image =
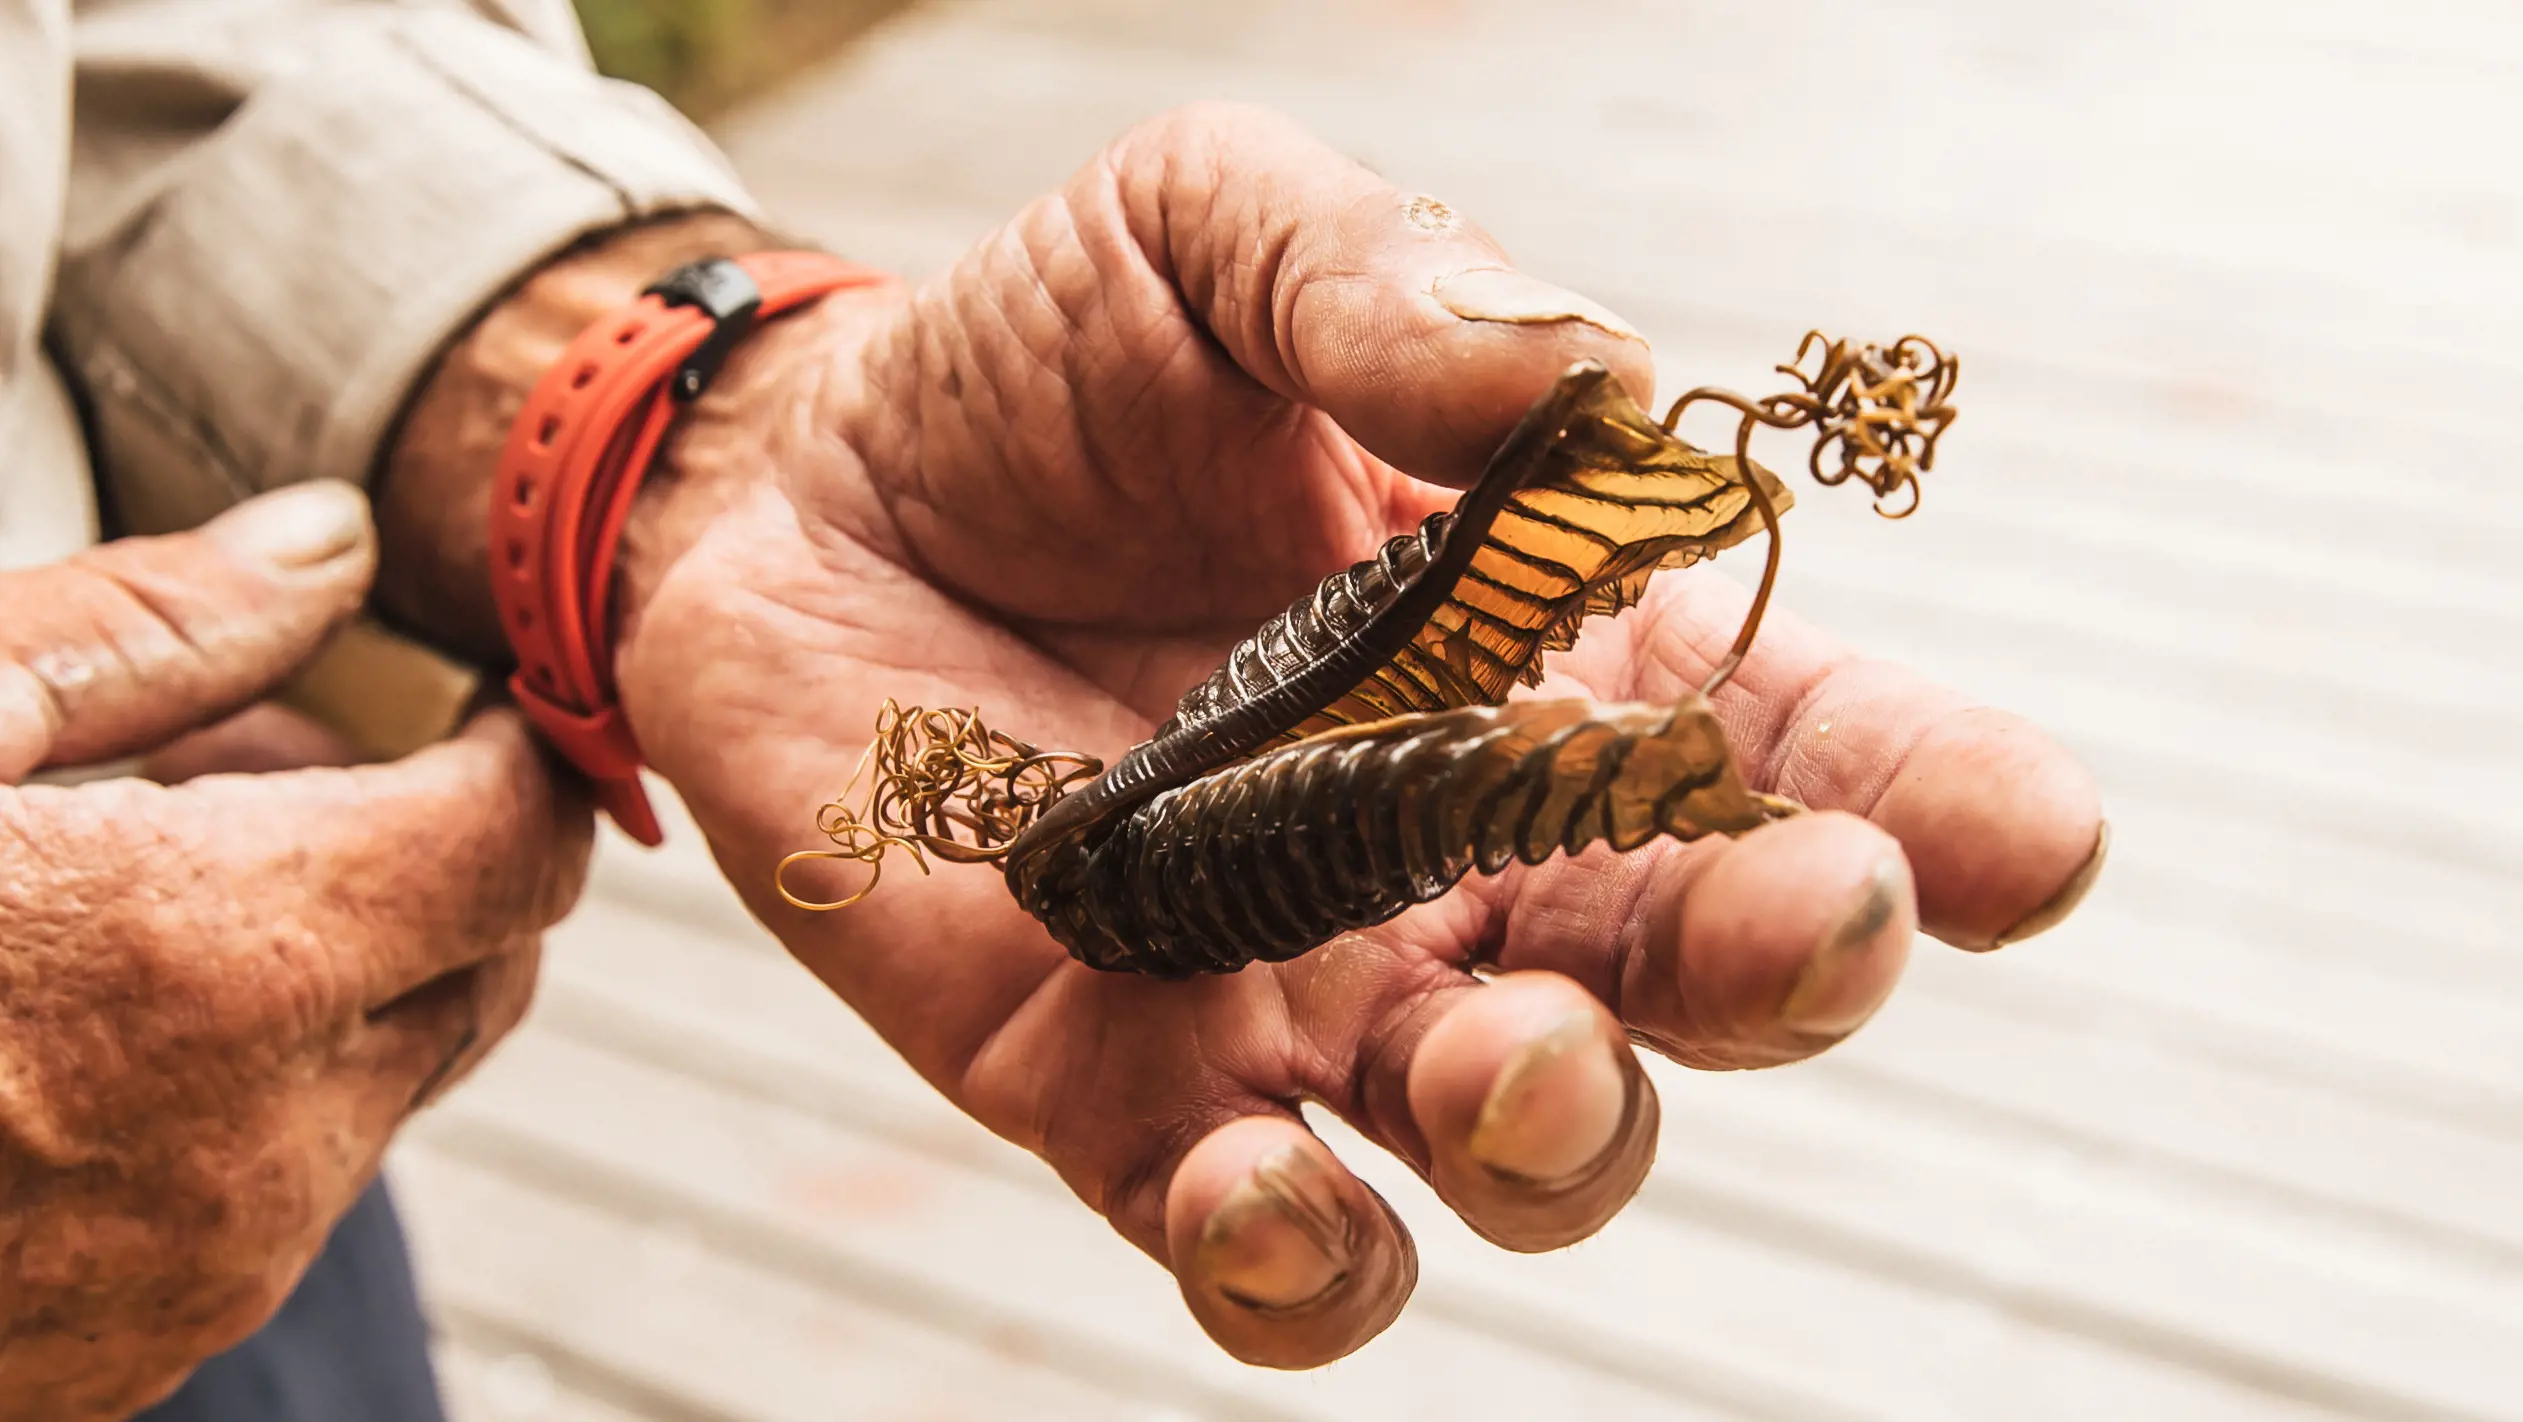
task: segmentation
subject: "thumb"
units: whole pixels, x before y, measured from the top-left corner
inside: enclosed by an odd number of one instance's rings
[[[376,562],[375,540],[364,495],[349,484],[320,480],[249,500],[191,533],[117,541],[45,567],[0,575],[0,783],[11,783],[45,766],[86,764],[148,749],[253,700],[309,658],[331,630],[363,602]]]
[[[1095,212],[1094,188],[1117,184],[1119,206],[1138,241],[1239,367],[1278,394],[1320,408],[1379,458],[1416,477],[1467,487],[1534,400],[1577,359],[1601,360],[1642,406],[1654,395],[1652,357],[1644,338],[1604,306],[1516,271],[1489,235],[1433,198],[1404,193],[1273,112],[1203,103],[1143,123],[1079,178],[1072,209]]]

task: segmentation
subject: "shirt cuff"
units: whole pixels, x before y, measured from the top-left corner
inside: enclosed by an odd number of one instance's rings
[[[370,12],[313,37],[218,127],[171,164],[163,184],[109,229],[65,252],[55,307],[56,338],[91,403],[98,468],[124,532],[186,528],[254,492],[318,477],[367,482],[399,411],[441,351],[505,290],[582,236],[649,216],[710,208],[752,214],[740,182],[698,129],[647,90],[600,78],[508,31],[445,11]]]

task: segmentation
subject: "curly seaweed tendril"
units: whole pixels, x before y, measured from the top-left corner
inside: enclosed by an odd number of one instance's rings
[[[923,873],[929,872],[928,854],[956,864],[997,861],[1043,811],[1077,785],[1103,773],[1102,761],[1071,752],[1048,752],[986,727],[977,710],[902,707],[888,697],[877,715],[873,738],[841,793],[819,810],[816,824],[835,847],[797,852],[780,861],[774,885],[788,903],[813,912],[844,908],[867,898],[880,881],[885,856],[893,849],[905,849]],[[834,901],[805,900],[789,890],[784,879],[791,866],[803,860],[851,861],[867,865],[868,877],[855,893]],[[856,807],[849,801],[863,778],[870,782]]]
[[[954,863],[996,862],[1052,804],[1103,773],[1103,762],[1074,752],[1045,751],[985,727],[977,710],[905,708],[888,698],[878,716],[873,740],[839,796],[819,810],[817,827],[835,847],[793,853],[779,864],[774,885],[790,905],[825,912],[859,903],[877,888],[886,854],[899,847],[927,874],[929,854]],[[1669,435],[1692,406],[1712,403],[1736,412],[1735,468],[1750,471],[1750,441],[1758,428],[1815,432],[1808,470],[1825,487],[1856,481],[1874,493],[1879,515],[1905,519],[1919,507],[1919,476],[1932,468],[1938,441],[1955,416],[1951,401],[1959,363],[1924,337],[1907,335],[1888,346],[1858,345],[1808,332],[1793,362],[1775,367],[1798,388],[1756,399],[1715,387],[1698,387],[1677,398],[1661,424]],[[1779,514],[1771,495],[1747,472],[1742,481],[1769,537],[1761,581],[1734,644],[1701,689],[1709,697],[1732,678],[1758,635],[1780,568]],[[854,894],[828,903],[799,898],[783,882],[790,867],[802,860],[839,860],[867,865],[868,879]],[[864,778],[869,784],[857,806],[849,800]],[[1907,503],[1891,505],[1906,490]]]
[[[1715,387],[1698,387],[1678,397],[1662,423],[1672,433],[1689,407],[1704,403],[1720,405],[1740,414],[1734,446],[1739,468],[1750,468],[1750,441],[1757,428],[1817,431],[1808,469],[1826,487],[1856,480],[1876,494],[1876,512],[1888,518],[1906,518],[1919,507],[1919,475],[1932,468],[1937,443],[1955,416],[1950,397],[1958,376],[1958,362],[1924,337],[1908,334],[1888,347],[1829,340],[1819,330],[1807,333],[1793,362],[1775,368],[1798,381],[1799,389],[1753,400]],[[1702,696],[1712,695],[1732,678],[1756,638],[1776,583],[1781,553],[1778,510],[1757,479],[1743,481],[1769,536],[1763,576],[1735,642],[1702,687]],[[1819,349],[1819,367],[1809,375],[1802,366]],[[1905,489],[1910,499],[1896,510],[1888,503]]]

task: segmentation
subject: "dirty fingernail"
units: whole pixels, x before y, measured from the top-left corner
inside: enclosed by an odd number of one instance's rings
[[[2087,861],[2052,898],[2013,927],[2000,934],[1989,945],[1992,950],[2026,940],[2056,927],[2067,919],[2089,894],[2104,866],[2110,845],[2110,828],[2107,820],[2100,827],[2095,848]]]
[[[1892,977],[1864,972],[1874,944],[1896,917],[1907,883],[1906,863],[1896,854],[1881,859],[1799,972],[1779,1010],[1779,1024],[1802,1038],[1835,1041],[1850,1035],[1874,1014],[1892,989]]]
[[[1551,1185],[1579,1176],[1613,1145],[1629,1107],[1630,1080],[1616,1052],[1627,1050],[1610,1041],[1591,1013],[1573,1012],[1518,1049],[1502,1068],[1483,1103],[1467,1147],[1473,1158],[1493,1171],[1523,1181]]]
[[[322,480],[296,485],[257,497],[225,512],[204,527],[204,534],[233,553],[289,572],[321,565],[355,549],[372,536],[368,502],[356,487],[337,480]]]
[[[1301,1147],[1290,1143],[1265,1154],[1210,1215],[1203,1228],[1196,1257],[1201,1272],[1232,1302],[1255,1311],[1274,1312],[1301,1308],[1329,1294],[1348,1277],[1354,1259],[1354,1234],[1333,1177]]]
[[[1463,320],[1535,325],[1574,322],[1590,325],[1618,338],[1643,341],[1642,335],[1608,308],[1581,296],[1506,267],[1485,267],[1456,272],[1434,282],[1430,294],[1447,310]]]

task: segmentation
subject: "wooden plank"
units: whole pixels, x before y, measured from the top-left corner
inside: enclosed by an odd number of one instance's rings
[[[573,1391],[559,1381],[551,1364],[531,1346],[511,1337],[488,1336],[466,1325],[444,1302],[433,1302],[433,1319],[438,1335],[432,1353],[449,1422],[657,1422],[662,1409],[630,1410]]]
[[[1651,1185],[1644,1209],[1739,1216],[1748,1207],[1794,1223],[1769,1231],[1793,1250],[1800,1233],[1856,1238],[1897,1276],[1936,1279],[1940,1290],[1974,1295],[1994,1312],[2095,1334],[2134,1352],[2178,1355],[2185,1366],[2316,1374],[2361,1363],[2388,1374],[2401,1337],[2433,1338],[2457,1356],[2438,1360],[2437,1383],[2462,1377],[2458,1356],[2497,1379],[2504,1365],[2499,1343],[2523,1322],[2511,1305],[2523,1251],[2482,1272],[2471,1256],[2481,1243],[2443,1220],[2373,1219],[2352,1200],[2271,1193],[2265,1177],[2171,1169],[2114,1138],[2024,1138],[1938,1100],[1910,1101],[1899,1084],[1836,1091],[1820,1068],[1773,1077],[1703,1080],[1659,1070],[1671,1106],[1663,1194]],[[970,1141],[941,1145],[943,1126],[922,1121],[925,1093],[862,1028],[840,1024],[811,999],[783,997],[775,986],[799,971],[769,954],[712,949],[671,931],[598,917],[604,954],[556,955],[547,1029],[608,1051],[669,1066],[864,1128],[870,1097],[885,1098],[893,1137],[985,1170],[994,1147],[959,1122]],[[2041,1240],[2052,1261],[2041,1282],[1993,1280],[1988,1249],[2017,1250]],[[2432,1290],[2325,1292],[2313,1281],[2374,1275],[2414,1269]],[[2319,1096],[2310,1098],[2314,1143],[2380,1143],[2373,1132],[2338,1133]],[[2155,1315],[2187,1312],[2182,1332],[2231,1345],[2211,1358],[2167,1335]],[[2324,1247],[2270,1232],[2272,1214],[2310,1220],[2333,1238]],[[2427,1158],[2446,1161],[2456,1179],[2493,1179],[2516,1168],[2461,1169],[2438,1146]],[[1059,1191],[1022,1160],[1006,1176]],[[1406,1214],[1418,1185],[1390,1177]],[[1881,1182],[1908,1183],[1898,1202],[1884,1200]],[[1819,1083],[1780,1099],[1776,1082]],[[2307,1396],[2326,1395],[2318,1378],[2296,1378]],[[2172,1105],[2132,1093],[2149,1109]]]
[[[578,1392],[638,1416],[697,1422],[980,1416],[1100,1419],[1133,1412],[1133,1399],[1032,1359],[1033,1342],[1013,1335],[964,1337],[920,1326],[892,1312],[710,1250],[673,1214],[605,1208],[424,1143],[399,1152],[396,1171],[414,1201],[414,1234],[436,1262],[431,1305],[459,1336],[504,1343],[509,1356],[535,1359]]]
[[[1470,1339],[1436,1319],[1409,1322],[1371,1354],[1319,1373],[1292,1378],[1238,1367],[1199,1337],[1165,1278],[1061,1192],[962,1167],[956,1159],[697,1085],[669,1070],[544,1036],[515,1043],[481,1082],[414,1132],[420,1158],[448,1158],[572,1203],[576,1211],[672,1217],[690,1230],[698,1254],[782,1277],[800,1299],[852,1302],[966,1340],[1019,1339],[1024,1358],[1155,1409],[1214,1419],[1374,1416],[1444,1419],[1489,1402],[1532,1416],[1566,1405],[1605,1417],[1832,1416],[1742,1393],[1758,1406],[1718,1411],[1671,1375],[1671,1361],[1641,1370],[1646,1380],[1590,1373],[1495,1338]],[[624,1330],[627,1305],[598,1288],[572,1302],[606,1338]],[[699,1339],[680,1346],[693,1389],[730,1372],[730,1357],[702,1358]],[[756,1285],[732,1316],[752,1322],[778,1315],[778,1297]],[[1478,1377],[1428,1366],[1477,1346],[1486,1358]],[[932,1101],[922,1103],[939,1130],[971,1129]],[[759,1377],[728,1382],[759,1409],[765,1396]]]
[[[2523,961],[2508,950],[2523,896],[2523,758],[2512,742],[2523,584],[2504,553],[2523,526],[2507,413],[2523,364],[2523,183],[2481,145],[2523,124],[2523,11],[2473,0],[2416,0],[2385,15],[2345,0],[2094,1],[2069,11],[1984,0],[1582,0],[1274,0],[1236,8],[1138,0],[959,0],[930,6],[819,76],[730,120],[729,147],[765,197],[817,236],[898,270],[933,271],[1137,116],[1196,96],[1256,98],[1485,220],[1530,267],[1610,301],[1655,336],[1664,380],[1753,380],[1804,322],[1927,328],[1967,353],[1971,401],[1919,521],[1886,532],[1853,499],[1811,498],[1796,517],[1784,599],[1863,643],[2051,724],[2099,770],[2120,836],[2117,864],[2086,913],[2054,939],[1981,962],[1922,946],[1904,994],[1856,1042],[1807,1068],[1738,1078],[1656,1071],[1668,1105],[1663,1162],[1636,1207],[1598,1242],[1541,1260],[1499,1257],[1451,1223],[1404,1170],[1327,1126],[1420,1232],[1427,1274],[1412,1315],[1360,1358],[1302,1379],[1247,1374],[1198,1339],[1164,1284],[1034,1164],[949,1111],[737,910],[684,824],[666,855],[600,860],[598,903],[565,930],[543,1005],[519,1044],[418,1136],[416,1191],[443,1206],[457,1346],[499,1357],[520,1328],[580,1369],[560,1391],[594,1407],[625,1377],[660,1389],[649,1405],[767,1408],[839,1376],[760,1341],[801,1308],[853,1308],[1003,1387],[974,1317],[1055,1342],[1027,1360],[1066,1387],[1211,1417],[2517,1417],[2510,1358],[2523,1338]],[[550,1276],[621,1280],[621,1234],[682,1219],[721,1286],[706,1335],[770,1353],[662,1360],[610,1341],[636,1287],[519,1309]],[[555,1243],[503,1289],[496,1255],[530,1227]]]
[[[2506,1204],[2508,1182],[2523,1177],[2523,1146],[2503,1125],[2498,1103],[2461,1079],[2395,1081],[2350,1058],[2321,1073],[2317,1057],[2256,1043],[2213,1020],[2184,1022],[2107,979],[2065,991],[2020,968],[2046,957],[2076,960],[2075,939],[2114,944],[2127,935],[2070,929],[2070,944],[2043,943],[1997,959],[1968,959],[1924,945],[1914,960],[1911,985],[1854,1044],[1793,1078],[1829,1077],[1846,1064],[1872,1082],[1896,1080],[1925,1098],[1987,1112],[2002,1137],[2031,1119],[2074,1134],[2096,1153],[2132,1152],[2298,1190],[2350,1213],[2380,1210],[2480,1248],[2523,1240]],[[794,1056],[793,1071],[830,1058],[863,1075],[899,1071],[889,1051],[764,938],[743,957],[696,937],[686,923],[710,933],[747,932],[740,915],[724,907],[666,923],[598,902],[563,932],[604,944],[600,954],[556,954],[550,971],[556,988],[597,993],[615,1015],[688,1011],[693,1033],[717,1023],[746,1023],[746,1040]],[[1861,1086],[1852,1117],[1883,1110]],[[555,1006],[556,1015],[592,1020],[598,1009]],[[2251,1195],[2238,1208],[2265,1208]]]
[[[1946,1417],[1956,1392],[2045,1396],[2060,1376],[2092,1380],[2111,1404],[2050,1414],[2104,1417],[2135,1400],[2178,1413],[2212,1403],[2237,1415],[2298,1415],[2229,1381],[2147,1369],[2085,1339],[2002,1321],[1984,1330],[1980,1305],[1868,1277],[1685,1221],[1641,1215],[1598,1247],[1539,1261],[1508,1258],[1448,1237],[1422,1203],[1397,1193],[1397,1204],[1423,1236],[1428,1297],[1466,1296],[1480,1307],[1434,1310],[1447,1321],[1486,1316],[1506,1331],[1486,1338],[1478,1383],[1447,1382],[1431,1364],[1461,1348],[1413,1348],[1413,1322],[1341,1367],[1294,1381],[1238,1373],[1195,1337],[1161,1278],[1056,1192],[962,1169],[893,1139],[708,1089],[656,1065],[653,1042],[637,1058],[545,1038],[512,1045],[497,1069],[419,1132],[423,1143],[506,1173],[533,1172],[559,1193],[601,1199],[638,1190],[648,1205],[690,1221],[708,1247],[760,1262],[832,1259],[826,1289],[863,1278],[893,1306],[935,1320],[960,1315],[1042,1334],[1045,1356],[1092,1360],[1099,1378],[1134,1391],[1192,1387],[1214,1373],[1197,1410],[1223,1415],[1389,1415],[1388,1408],[1436,1418],[1477,1403],[1522,1416],[1563,1404],[1586,1374],[1544,1354],[1508,1359],[1523,1319],[1657,1358],[1671,1403],[1723,1401],[1762,1417]],[[1829,1298],[1841,1315],[1832,1377],[1808,1377],[1812,1306]],[[1958,1377],[1947,1350],[1960,1339],[1977,1367]],[[1235,1392],[1280,1404],[1226,1411]],[[1390,1166],[1365,1158],[1368,1174],[1392,1179]],[[1068,1309],[1073,1296],[1097,1300],[1094,1310]],[[2407,1415],[2460,1415],[2423,1407]]]
[[[1557,276],[1634,285],[1643,273],[1686,273],[1735,313],[1796,311],[1867,326],[1870,315],[1929,325],[1992,354],[2038,353],[2151,383],[2213,351],[2222,382],[2322,421],[2343,360],[2376,343],[2417,353],[2453,347],[2415,379],[2383,362],[2365,362],[2358,406],[2413,400],[2412,413],[2487,432],[2480,406],[2512,363],[2496,318],[2523,298],[2504,242],[2422,263],[2381,264],[2341,234],[2364,215],[2404,210],[2338,191],[2379,168],[2334,169],[2332,184],[2254,209],[2287,230],[2259,236],[2205,226],[2192,210],[2057,211],[2023,192],[2027,174],[2091,171],[2118,153],[2127,126],[2099,130],[2075,109],[2009,127],[2030,144],[2055,137],[2059,151],[2040,156],[1962,149],[1960,175],[2009,187],[1953,195],[1951,170],[1866,189],[1862,215],[1837,197],[1871,153],[1939,154],[1954,147],[1954,118],[2017,100],[1957,74],[1861,148],[1848,145],[1829,105],[1759,105],[1760,125],[1745,141],[1607,145],[1600,104],[1517,70],[1518,102],[1474,105],[1463,87],[1498,86],[1497,55],[1471,85],[1359,84],[1339,74],[1252,65],[1229,52],[1144,60],[1104,43],[975,24],[855,58],[845,87],[798,95],[802,111],[760,111],[728,129],[740,158],[782,172],[784,185],[1003,209],[1060,179],[1105,137],[1150,110],[1200,96],[1256,97],[1289,109],[1347,147],[1371,137],[1379,164],[1455,197]],[[779,129],[803,135],[908,112],[922,115],[915,134],[878,147],[754,148],[751,135]],[[1842,260],[1850,222],[1862,218],[1869,251],[1900,283],[1868,283]],[[2187,150],[2159,153],[2170,186],[2220,130],[2214,115],[2198,116]],[[2146,245],[2165,233],[2196,243],[2171,273],[2145,267]],[[2202,322],[2247,303],[2255,322],[2249,348]],[[2428,140],[2456,121],[2418,109],[2396,133]],[[1592,61],[1561,70],[1559,85],[1601,92],[1606,78]],[[1828,53],[1876,68],[1895,60],[1844,36]],[[1703,83],[1641,85],[1630,93],[1694,93],[1726,80],[1722,64]],[[1442,43],[1420,42],[1412,55],[1443,76]],[[2287,209],[2317,204],[2318,226],[2306,228]],[[1819,72],[1796,80],[1798,91],[1830,81]],[[1754,141],[1774,160],[1747,162]],[[2308,252],[2334,259],[2304,271]],[[1745,83],[1774,86],[1757,68]]]

